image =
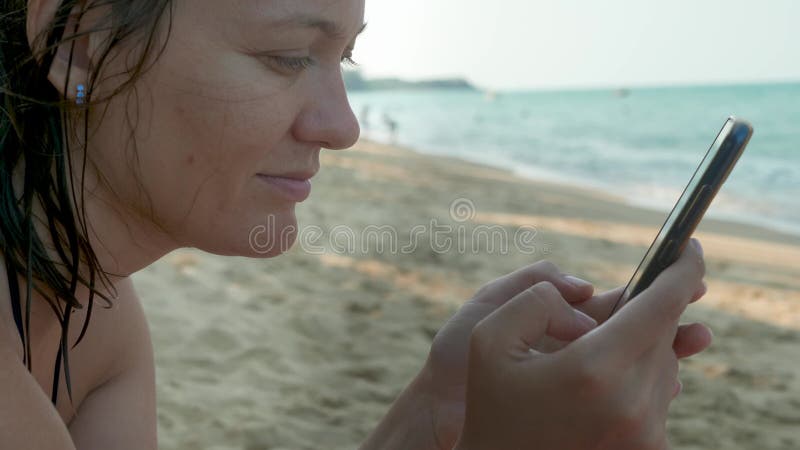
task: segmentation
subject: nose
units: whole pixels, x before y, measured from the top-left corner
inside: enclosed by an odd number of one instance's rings
[[[296,139],[306,142],[314,142],[324,148],[336,150],[350,148],[358,140],[360,133],[360,127],[348,101],[346,91],[341,72],[337,71],[323,82],[318,84],[311,94],[305,107],[296,119],[293,130]]]

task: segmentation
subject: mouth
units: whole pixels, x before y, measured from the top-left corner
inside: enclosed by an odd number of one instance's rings
[[[310,179],[314,176],[316,172],[310,172],[294,172],[277,175],[257,174],[258,178],[262,180],[274,191],[288,200],[299,203],[305,200],[309,197],[311,189],[311,184]]]

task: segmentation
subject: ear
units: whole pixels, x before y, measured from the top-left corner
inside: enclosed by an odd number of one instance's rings
[[[53,60],[48,75],[48,80],[68,99],[74,101],[77,93],[78,84],[86,84],[92,68],[90,55],[97,38],[92,35],[87,35],[61,43]],[[54,19],[59,6],[63,0],[29,0],[28,4],[27,29],[28,38],[31,48],[38,44],[35,51],[40,52],[46,44],[43,40],[39,42],[34,41],[38,36]],[[84,6],[84,1],[79,0],[70,13],[64,32],[64,38],[87,31],[93,23],[89,13],[85,14],[80,19],[80,27],[76,30],[81,10]],[[65,87],[69,73],[69,85]],[[72,50],[72,59],[70,62],[70,54]]]

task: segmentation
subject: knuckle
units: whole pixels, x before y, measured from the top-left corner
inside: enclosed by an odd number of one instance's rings
[[[484,319],[479,322],[473,328],[470,335],[470,353],[471,357],[483,358],[481,357],[489,353],[489,348],[491,345],[493,335],[491,323]]]
[[[495,284],[497,280],[493,280],[488,282],[487,282],[480,286],[476,292],[475,297],[479,297],[484,295],[489,291],[490,291]]]
[[[529,296],[529,301],[535,302],[539,304],[540,308],[551,314],[557,313],[562,305],[560,304],[565,303],[559,291],[550,281],[542,281],[528,289]]]
[[[483,319],[476,324],[473,328],[471,332],[471,342],[480,342],[484,340],[487,335],[489,335],[489,331],[490,325],[487,319]]]
[[[444,363],[448,360],[449,353],[449,349],[444,341],[438,337],[441,336],[437,334],[432,343],[428,355],[427,360],[432,366],[437,367]]]
[[[552,282],[548,281],[542,281],[537,283],[529,289],[532,293],[543,298],[545,300],[549,300],[560,297],[560,293],[557,288]]]
[[[506,279],[506,276],[504,276],[485,283],[481,286],[478,289],[472,298],[482,298],[491,297],[498,289]]]
[[[539,273],[550,274],[559,274],[560,271],[557,265],[549,260],[545,259],[537,262],[532,267],[535,271]]]

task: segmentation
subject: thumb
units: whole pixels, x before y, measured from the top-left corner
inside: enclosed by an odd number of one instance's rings
[[[561,340],[573,341],[598,325],[595,320],[571,307],[552,283],[545,281],[537,284],[521,292],[481,321],[476,327],[473,338],[508,348],[517,348],[527,353],[545,334]]]

